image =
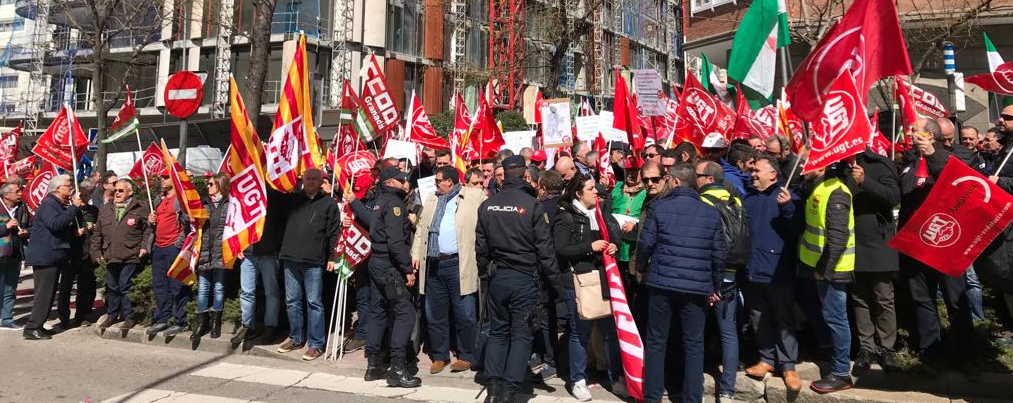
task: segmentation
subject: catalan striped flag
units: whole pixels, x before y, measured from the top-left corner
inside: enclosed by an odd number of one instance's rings
[[[196,281],[196,265],[201,243],[201,239],[202,229],[198,225],[195,231],[191,232],[185,239],[182,248],[170,268],[167,274],[170,277],[182,282],[188,286],[192,286]]]
[[[454,128],[450,135],[451,150],[455,168],[458,170],[462,180],[467,169],[467,164],[465,158],[466,152],[469,144],[466,137],[469,131],[472,119],[465,103],[460,93],[457,91],[455,101],[455,121]]]
[[[178,203],[189,217],[191,221],[191,227],[195,229],[184,242],[183,247],[168,271],[168,276],[179,280],[191,286],[196,280],[195,273],[196,257],[199,253],[201,228],[205,220],[209,218],[208,212],[201,202],[200,197],[195,187],[183,168],[169,151],[163,139],[161,139],[161,149],[165,165],[174,188]]]
[[[235,80],[230,77],[231,144],[228,160],[231,177],[229,214],[223,233],[223,251],[224,267],[231,268],[235,262],[236,256],[249,246],[259,241],[263,233],[267,207],[267,196],[264,175],[264,167],[263,146],[248,116],[243,99],[239,93]]]
[[[309,73],[305,41],[305,35],[301,34],[296,51],[293,57],[278,105],[278,109],[267,149],[267,175],[273,187],[282,192],[288,192],[294,189],[299,176],[308,169],[324,167],[325,158],[313,125],[309,84],[308,77]]]

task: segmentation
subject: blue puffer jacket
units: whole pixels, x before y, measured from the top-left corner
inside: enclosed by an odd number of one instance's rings
[[[743,200],[744,208],[750,218],[751,240],[752,250],[746,268],[748,281],[758,283],[792,284],[796,276],[797,260],[797,240],[801,233],[803,213],[800,196],[790,191],[792,201],[781,207],[776,201],[783,184],[779,182],[771,186],[766,191],[759,191],[749,185],[747,193]]]
[[[727,246],[720,218],[716,210],[702,202],[698,193],[690,188],[680,186],[672,189],[670,193],[650,204],[644,220],[638,245],[637,258],[640,272],[647,272],[647,286],[690,294],[709,296],[719,289],[724,275],[724,264],[727,252]]]

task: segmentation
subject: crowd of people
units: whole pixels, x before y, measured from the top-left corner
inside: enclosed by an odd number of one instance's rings
[[[49,339],[53,330],[43,327],[55,298],[60,328],[77,327],[88,315],[96,297],[95,268],[104,264],[106,317],[97,327],[128,330],[139,324],[129,296],[134,277],[150,258],[156,307],[147,334],[173,337],[187,330],[186,306],[196,293],[197,318],[190,340],[221,337],[227,270],[239,270],[242,319],[232,343],[256,339],[274,341],[289,332],[277,352],[303,351],[305,361],[323,356],[328,336],[324,283],[335,280],[333,248],[342,230],[355,223],[368,231],[373,254],[353,272],[350,298],[356,321],[342,344],[345,351],[366,351],[365,380],[385,379],[389,386],[416,387],[422,382],[409,367],[421,350],[432,358],[429,373],[479,371],[488,382],[489,402],[512,402],[524,381],[565,376],[569,392],[579,401],[591,401],[590,385],[597,380],[619,397],[628,396],[606,274],[605,255],[614,256],[644,347],[644,400],[658,403],[674,373],[681,379],[681,402],[699,402],[703,399],[706,333],[717,334],[719,361],[718,398],[733,398],[740,361],[749,377],[781,376],[787,390],[797,392],[804,386],[796,369],[803,343],[832,363],[829,373],[809,386],[819,394],[852,388],[852,370],[867,370],[874,362],[889,372],[898,371],[898,317],[911,319],[910,348],[924,363],[940,360],[945,342],[960,344],[963,357],[974,357],[973,320],[982,318],[981,286],[993,288],[1004,303],[994,308],[1013,312],[1013,231],[1007,229],[961,277],[950,277],[888,247],[887,241],[918,209],[951,154],[1013,193],[1013,166],[994,172],[1013,145],[1013,106],[1004,108],[999,126],[984,133],[965,125],[956,138],[951,121],[919,119],[910,150],[898,150],[894,159],[866,150],[851,159],[804,174],[787,138],[778,135],[726,141],[711,139],[700,148],[686,142],[668,150],[653,144],[635,152],[620,142],[609,149],[613,180],[599,170],[600,156],[584,143],[548,154],[545,150],[500,151],[494,159],[476,161],[461,175],[447,150],[426,150],[418,167],[399,159],[380,160],[372,169],[363,198],[350,189],[334,189],[326,172],[306,170],[295,193],[269,192],[267,221],[261,240],[244,251],[234,268],[223,267],[222,240],[228,207],[229,177],[217,173],[206,181],[209,218],[203,224],[195,290],[167,274],[191,228],[166,171],[151,204],[134,197],[136,183],[109,173],[81,181],[78,193],[71,177],[62,174],[51,179],[48,193],[31,219],[21,198],[24,181],[12,176],[0,189],[5,210],[0,211],[0,278],[4,284],[0,327],[23,330],[25,339]],[[34,270],[35,297],[30,319],[21,327],[11,315],[21,262]],[[419,178],[434,176],[435,193],[422,200],[416,188]],[[946,304],[950,331],[944,333],[936,303],[939,295]],[[75,285],[77,311],[71,319],[70,299]],[[923,156],[928,175],[917,168]]]

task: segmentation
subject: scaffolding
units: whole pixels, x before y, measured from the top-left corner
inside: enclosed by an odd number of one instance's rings
[[[451,0],[451,21],[453,25],[453,29],[450,42],[451,47],[451,51],[449,59],[449,64],[453,74],[454,89],[455,93],[462,91],[464,86],[465,54],[468,24],[467,15],[467,5],[465,0]],[[450,101],[456,101],[456,98]]]
[[[354,16],[354,0],[335,0],[332,29],[330,81],[328,103],[331,108],[340,108],[344,80],[349,79],[352,69],[352,56],[347,43],[353,38]]]
[[[219,17],[221,24],[215,39],[216,53],[214,98],[212,106],[212,114],[215,119],[226,119],[230,94],[230,78],[232,74],[231,62],[232,56],[232,25],[234,4],[230,1],[220,2]]]
[[[525,70],[524,66],[525,40],[525,0],[490,0],[489,65],[489,69],[493,86],[492,107],[498,109],[513,109],[518,105],[517,101],[521,94],[524,83]]]
[[[45,57],[50,45],[50,40],[48,32],[49,0],[37,0],[34,4],[34,10],[30,14],[33,18],[33,30],[26,46],[29,56],[29,84],[27,89],[22,92],[22,102],[24,106],[23,133],[31,135],[37,135],[38,131],[40,113],[42,112],[40,101],[49,91],[49,86],[46,82],[46,76],[44,72]]]

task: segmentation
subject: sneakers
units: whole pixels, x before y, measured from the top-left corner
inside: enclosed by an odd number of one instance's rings
[[[15,322],[11,321],[12,322],[5,323],[1,325],[0,326],[0,330],[15,331],[22,331],[24,328],[24,326],[20,325]]]
[[[458,359],[451,367],[451,372],[455,373],[460,372],[466,371],[471,369],[471,363],[467,361]]]
[[[546,363],[542,365],[542,368],[539,374],[540,377],[543,381],[546,380],[552,379],[556,377],[558,373],[556,367]]]
[[[727,403],[734,402],[734,394],[725,392],[723,392],[718,395],[717,403]]]
[[[316,359],[320,357],[324,353],[323,349],[310,347],[306,351],[302,356],[302,360],[307,361],[311,361]]]
[[[230,340],[230,344],[236,345],[240,344],[246,340],[247,335],[251,330],[246,326],[242,326]]]
[[[364,348],[367,341],[353,338],[350,338],[345,341],[344,352],[347,353],[358,351]]]
[[[583,402],[587,402],[592,400],[592,396],[590,391],[586,384],[586,380],[581,380],[574,383],[571,389],[571,393],[576,400]]]
[[[445,369],[446,365],[445,361],[438,360],[433,362],[432,363],[430,367],[430,374],[437,374],[441,372]]]
[[[161,332],[169,328],[168,323],[163,322],[161,323],[157,323],[151,326],[146,329],[145,334],[149,336],[153,336],[160,332]]]
[[[810,386],[813,391],[822,394],[835,392],[852,388],[853,384],[850,376],[843,377],[832,374],[830,374],[819,380],[812,382]]]
[[[294,343],[291,339],[288,339],[278,347],[277,352],[280,353],[286,353],[300,349],[305,345],[303,344],[298,344]]]

